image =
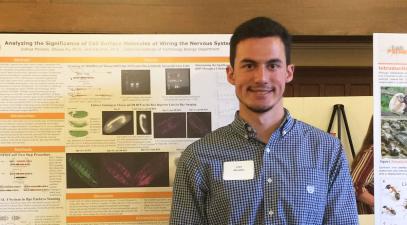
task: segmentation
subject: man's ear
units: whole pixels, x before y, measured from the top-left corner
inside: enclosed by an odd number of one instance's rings
[[[228,82],[233,85],[235,84],[234,73],[233,68],[230,66],[232,65],[228,65],[226,69],[227,77]]]
[[[288,67],[287,68],[286,83],[287,83],[291,82],[293,79],[294,71],[295,67],[294,64],[290,64],[286,66]]]

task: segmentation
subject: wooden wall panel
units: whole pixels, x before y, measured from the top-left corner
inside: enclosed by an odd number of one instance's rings
[[[372,84],[370,83],[366,83],[364,84],[352,84],[350,87],[350,95],[353,96],[361,96],[372,95]],[[371,94],[366,94],[369,93]]]
[[[373,93],[373,71],[372,67],[297,67],[295,72],[293,81],[286,85],[285,97],[313,97],[344,96],[371,96]]]
[[[323,95],[321,96],[346,96],[346,84],[342,84],[341,83],[337,84],[328,84],[324,85],[324,88],[322,93]],[[317,94],[316,96],[318,96]]]
[[[273,0],[256,0],[252,1],[240,0],[110,0],[0,0],[0,32],[33,32],[56,33],[192,33],[231,33],[236,25],[249,18],[260,15],[272,17],[286,25],[291,32],[296,35],[370,35],[374,32],[407,32],[407,2],[402,0],[373,1],[369,0],[338,1],[332,0],[287,0],[283,1]]]

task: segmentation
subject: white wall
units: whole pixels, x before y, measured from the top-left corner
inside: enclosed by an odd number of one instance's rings
[[[369,125],[370,118],[373,112],[373,96],[358,96],[356,97],[304,97],[284,98],[284,105],[294,117],[326,131],[328,127],[334,104],[343,104],[345,111],[355,152],[358,153]],[[344,124],[341,125],[342,132],[341,138],[349,160],[350,162],[352,161],[351,150],[347,137]],[[336,123],[337,115],[335,118],[332,128],[333,133],[337,131],[337,121]]]

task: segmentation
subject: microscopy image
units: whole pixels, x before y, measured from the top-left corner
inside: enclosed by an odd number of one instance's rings
[[[148,70],[122,70],[121,72],[121,76],[122,94],[125,95],[149,95],[151,92],[150,75],[150,71]]]
[[[186,138],[186,113],[155,113],[153,114],[154,134],[154,138]]]
[[[102,114],[102,131],[103,135],[133,135],[134,133],[133,111],[103,111]]]
[[[93,188],[101,186],[101,180],[98,171],[98,157],[92,157],[98,154],[72,154],[68,153],[66,156],[67,174],[67,188]]]
[[[169,187],[169,152],[148,152],[146,153],[67,153],[67,188],[107,188],[130,187]]]
[[[188,112],[187,115],[187,137],[190,138],[200,138],[211,131],[211,112]]]
[[[161,152],[155,153],[148,152],[146,153],[121,153],[103,154],[100,161],[104,172],[101,175],[104,187],[160,187],[169,186],[168,152]]]
[[[138,111],[136,112],[137,130],[137,135],[151,135],[152,133],[151,115],[151,111]]]
[[[190,69],[188,68],[180,68],[176,69],[167,69],[165,70],[166,78],[166,94],[169,95],[189,95],[190,93]]]

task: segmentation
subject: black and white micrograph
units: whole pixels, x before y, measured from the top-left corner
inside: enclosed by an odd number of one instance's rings
[[[137,122],[137,127],[136,132],[137,130],[137,135],[151,135],[152,133],[152,128],[151,115],[151,111],[137,111],[136,114],[136,119],[137,117],[136,124]]]
[[[147,95],[151,94],[150,74],[150,70],[122,70],[121,73],[121,77],[122,95]]]
[[[166,80],[166,94],[169,95],[190,95],[190,69],[188,68],[176,68],[174,69],[167,69],[165,70]]]
[[[133,135],[134,133],[133,111],[103,111],[102,114],[102,131],[103,135]]]

